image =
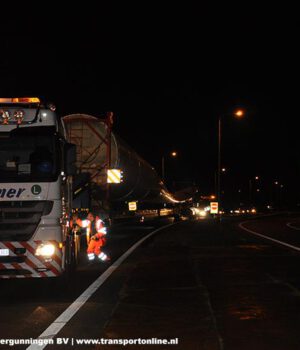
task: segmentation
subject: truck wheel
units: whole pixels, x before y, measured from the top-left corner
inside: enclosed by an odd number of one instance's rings
[[[77,262],[76,258],[75,245],[74,239],[72,235],[69,235],[67,239],[66,246],[65,265],[65,274],[68,275],[72,274],[74,271],[76,267]]]

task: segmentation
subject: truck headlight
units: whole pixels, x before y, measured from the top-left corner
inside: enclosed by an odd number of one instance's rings
[[[55,245],[54,245],[50,243],[45,243],[47,244],[40,244],[36,249],[35,255],[39,256],[50,257],[55,253]]]

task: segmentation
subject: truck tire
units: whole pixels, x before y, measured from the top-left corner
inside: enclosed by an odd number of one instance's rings
[[[77,263],[75,247],[74,237],[71,233],[70,236],[69,234],[66,241],[65,260],[65,274],[68,275],[72,274],[75,271]]]

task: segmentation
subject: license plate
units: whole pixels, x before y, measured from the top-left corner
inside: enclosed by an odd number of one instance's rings
[[[0,256],[9,256],[9,249],[0,249]]]

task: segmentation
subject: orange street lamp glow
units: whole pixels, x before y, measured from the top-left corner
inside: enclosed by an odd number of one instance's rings
[[[176,157],[177,156],[177,152],[175,151],[174,150],[171,154],[171,156]]]
[[[243,117],[244,115],[244,111],[242,110],[239,110],[235,111],[234,115],[237,117]]]

